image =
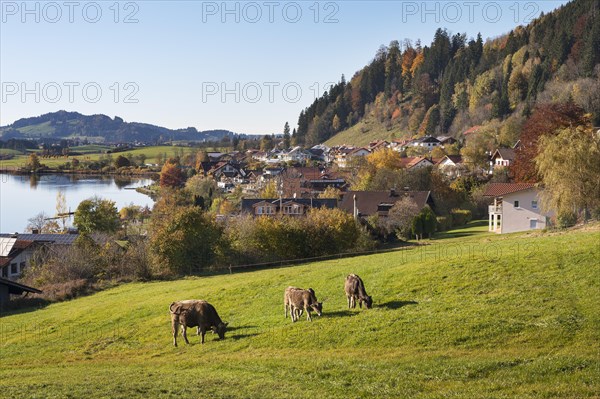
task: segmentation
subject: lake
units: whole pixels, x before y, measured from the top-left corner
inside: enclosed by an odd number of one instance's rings
[[[61,174],[43,175],[37,176],[0,174],[0,233],[24,232],[28,223],[28,219],[44,211],[50,218],[56,215],[56,198],[59,191],[64,192],[68,209],[73,213],[80,202],[96,195],[102,198],[114,201],[118,209],[131,204],[153,207],[153,199],[130,188],[134,188],[151,184],[153,180],[146,178],[110,176],[69,175]]]

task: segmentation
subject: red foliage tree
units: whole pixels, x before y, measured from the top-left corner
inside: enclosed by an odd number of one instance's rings
[[[515,151],[515,159],[513,164],[510,168],[516,182],[537,182],[540,180],[536,169],[534,159],[538,154],[538,141],[541,136],[555,133],[558,129],[585,124],[587,120],[582,109],[573,103],[558,103],[556,104],[544,104],[537,106],[529,119],[525,122],[520,137],[521,147]]]

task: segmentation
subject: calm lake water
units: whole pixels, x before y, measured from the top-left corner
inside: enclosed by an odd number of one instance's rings
[[[105,176],[82,176],[62,175],[20,176],[4,174],[0,174],[0,233],[24,232],[30,218],[43,211],[51,217],[56,215],[56,199],[58,191],[63,191],[66,197],[67,207],[73,213],[80,202],[96,195],[102,198],[114,201],[118,209],[131,204],[153,207],[153,201],[150,197],[128,188],[133,188],[152,184],[152,179]]]

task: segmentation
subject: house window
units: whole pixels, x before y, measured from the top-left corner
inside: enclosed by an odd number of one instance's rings
[[[25,262],[24,262],[20,262],[19,267],[20,274],[21,272],[22,274],[25,268],[26,264]]]
[[[297,205],[288,205],[284,207],[284,214],[296,215],[300,215],[301,213],[301,207]]]
[[[530,219],[530,229],[537,229],[537,219]]]
[[[538,209],[538,202],[537,200],[533,200],[532,199],[531,204],[532,209]]]
[[[17,263],[12,263],[10,266],[10,274],[13,275],[18,274],[18,272]]]
[[[514,207],[517,208],[519,207],[519,202],[520,201],[516,200],[514,202]]]
[[[8,266],[1,268],[1,277],[5,278],[8,277]]]
[[[262,214],[269,215],[274,214],[274,211],[272,206],[258,206],[256,212],[259,215],[264,215]]]

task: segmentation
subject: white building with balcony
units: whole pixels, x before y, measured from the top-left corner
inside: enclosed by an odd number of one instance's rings
[[[489,231],[502,234],[516,232],[538,229],[543,229],[549,226],[549,219],[553,212],[542,212],[540,205],[539,191],[533,183],[490,183],[487,188],[483,196],[494,197],[494,204],[489,206]]]

